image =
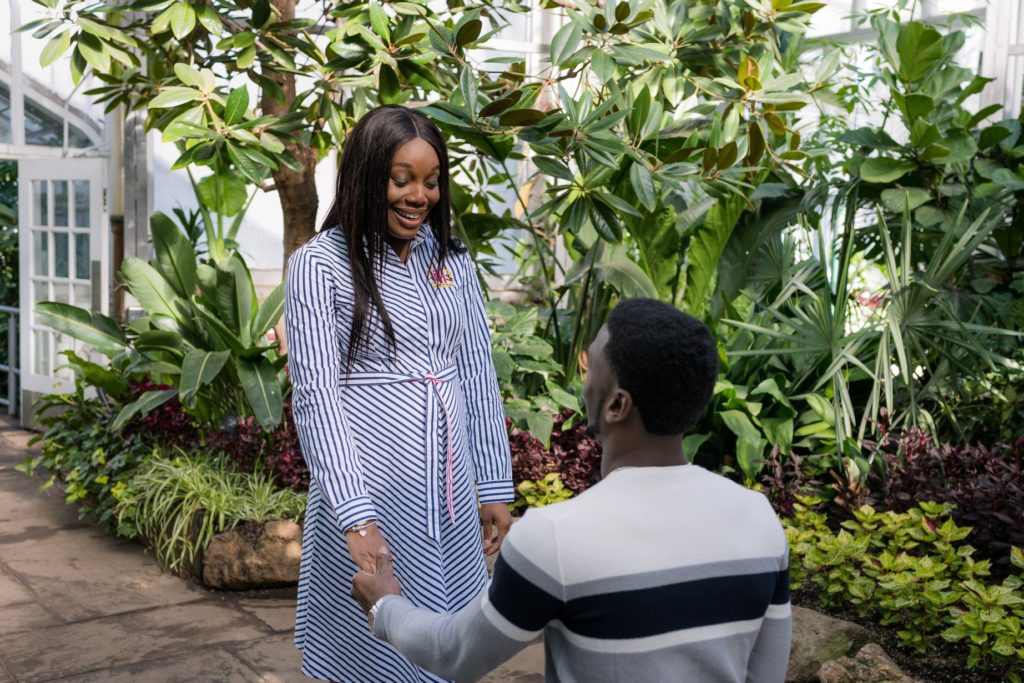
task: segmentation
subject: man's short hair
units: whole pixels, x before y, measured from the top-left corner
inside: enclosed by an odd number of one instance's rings
[[[710,330],[699,320],[665,303],[651,299],[627,299],[619,303],[610,315],[607,324],[609,336],[605,351],[620,386],[630,393],[647,431],[659,435],[682,434],[700,418],[712,395],[718,369],[718,352]]]

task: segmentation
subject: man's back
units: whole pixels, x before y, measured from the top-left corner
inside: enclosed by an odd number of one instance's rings
[[[710,681],[781,680],[789,650],[790,622],[786,542],[783,531],[766,498],[699,467],[686,465],[675,467],[623,468],[612,472],[605,481],[574,500],[529,512],[512,530],[502,550],[483,610],[489,621],[509,638],[521,639],[554,618],[544,630],[549,681]]]

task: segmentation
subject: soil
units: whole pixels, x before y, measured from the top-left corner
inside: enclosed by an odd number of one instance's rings
[[[803,607],[813,609],[833,617],[856,623],[871,632],[873,641],[879,645],[907,675],[922,683],[1003,683],[1005,679],[999,674],[985,674],[977,670],[967,670],[967,648],[937,638],[926,654],[918,654],[901,648],[896,628],[877,624],[862,619],[852,612],[824,606],[813,595],[799,590],[792,595],[793,603]]]

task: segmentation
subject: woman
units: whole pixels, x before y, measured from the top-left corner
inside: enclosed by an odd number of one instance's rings
[[[360,569],[373,571],[377,549],[388,544],[406,595],[418,605],[442,613],[460,609],[486,585],[487,577],[481,546],[480,523],[484,525],[483,552],[496,553],[511,523],[506,503],[513,498],[510,458],[502,406],[492,363],[483,301],[476,274],[464,247],[451,237],[448,158],[442,134],[423,114],[397,105],[369,111],[355,126],[344,145],[335,199],[322,230],[290,258],[287,277],[286,320],[294,414],[303,452],[312,474],[304,531],[295,642],[303,654],[303,674],[343,682],[437,681],[368,633],[365,615],[349,594],[351,579]]]

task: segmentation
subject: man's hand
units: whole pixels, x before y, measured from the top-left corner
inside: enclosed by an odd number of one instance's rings
[[[362,536],[359,532],[351,531],[346,534],[346,538],[350,554],[353,560],[362,571],[373,573],[376,566],[376,560],[378,553],[382,548],[387,549],[388,544],[375,524],[365,529],[366,535]]]
[[[481,506],[480,511],[483,535],[483,548],[485,555],[491,555],[499,551],[502,543],[512,524],[512,519],[507,503],[490,503]]]
[[[372,574],[363,570],[353,578],[352,594],[367,615],[371,608],[378,600],[386,595],[400,595],[401,591],[400,583],[394,575],[390,550],[386,546],[381,548],[376,555],[375,562],[375,570]]]

